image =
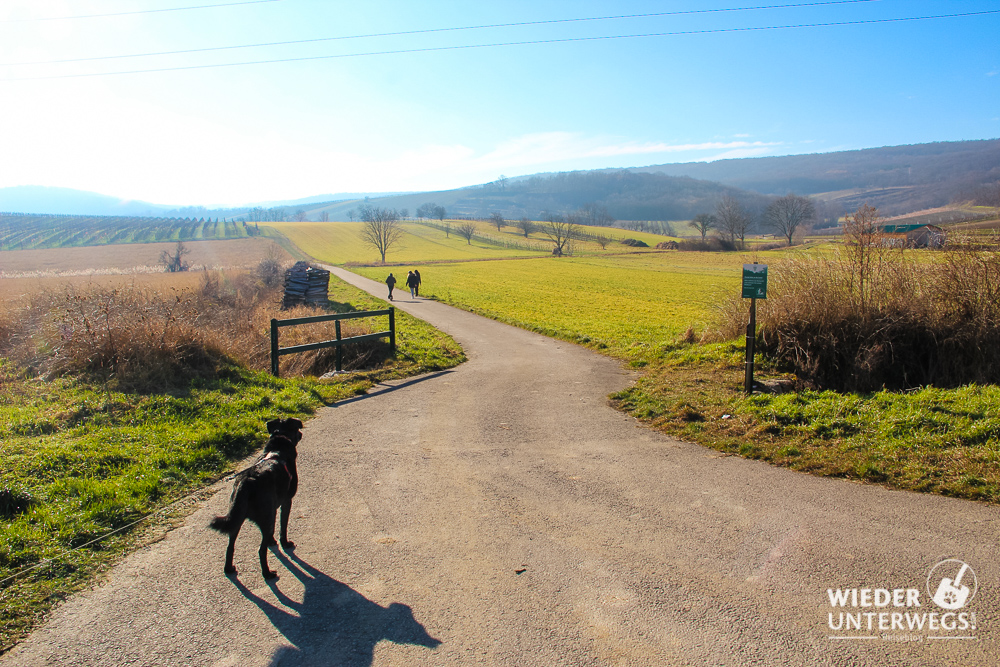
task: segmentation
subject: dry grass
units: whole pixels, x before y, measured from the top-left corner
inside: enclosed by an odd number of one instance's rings
[[[70,283],[38,292],[0,312],[0,354],[29,372],[52,377],[70,374],[92,378],[124,391],[147,392],[187,385],[194,376],[214,377],[231,361],[260,371],[270,367],[269,319],[274,318],[303,317],[324,312],[307,306],[280,312],[281,292],[269,272],[268,259],[260,263],[266,273],[205,271],[189,275],[185,289],[130,283],[111,285],[87,284],[80,286]],[[318,375],[334,368],[335,350],[328,349],[281,357],[281,371],[284,376]],[[286,329],[282,331],[281,346],[335,338],[333,321]],[[388,354],[384,343],[345,347],[345,368],[362,368]],[[343,323],[343,337],[370,332],[367,324],[351,321]]]
[[[841,254],[824,258],[795,258],[776,263],[769,272],[772,277],[768,299],[758,303],[759,350],[817,387],[850,391],[909,388],[923,386],[955,387],[970,383],[993,384],[1000,382],[1000,244],[953,240],[947,249],[928,257],[928,251],[891,251],[872,243],[866,252],[861,244],[849,245]],[[726,305],[720,328],[723,339],[740,336],[746,323],[746,303],[734,298]]]

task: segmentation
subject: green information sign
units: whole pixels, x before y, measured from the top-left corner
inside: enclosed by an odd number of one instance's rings
[[[742,276],[742,298],[747,298],[766,299],[767,287],[767,265],[761,264],[744,264]]]

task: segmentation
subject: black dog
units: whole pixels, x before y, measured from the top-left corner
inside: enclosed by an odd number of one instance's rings
[[[296,445],[301,438],[302,421],[292,418],[269,421],[267,427],[271,436],[264,449],[265,456],[252,467],[237,474],[227,515],[217,517],[210,522],[209,527],[230,536],[224,570],[226,574],[237,574],[233,561],[235,543],[244,521],[248,519],[259,526],[262,538],[258,554],[264,579],[277,578],[277,573],[269,569],[267,561],[267,548],[275,544],[274,533],[276,513],[280,506],[280,534],[281,546],[286,550],[294,548],[294,544],[287,539],[287,526],[293,498],[297,490],[298,480],[296,466]]]

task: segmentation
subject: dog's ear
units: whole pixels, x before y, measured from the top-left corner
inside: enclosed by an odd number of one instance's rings
[[[294,418],[290,418],[286,420],[288,426],[300,430],[303,428],[303,423],[298,419]]]
[[[278,419],[267,422],[267,429],[269,434],[273,434],[280,428],[282,420]]]

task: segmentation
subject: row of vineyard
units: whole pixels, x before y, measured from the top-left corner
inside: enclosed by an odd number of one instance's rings
[[[260,231],[256,224],[230,219],[213,219],[58,215],[43,215],[0,212],[0,250],[18,250],[137,243],[235,239],[258,235]]]

